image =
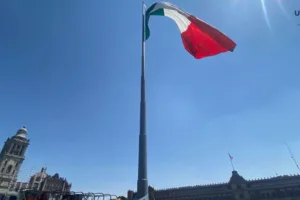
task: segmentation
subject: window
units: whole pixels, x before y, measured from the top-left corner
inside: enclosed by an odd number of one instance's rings
[[[25,148],[26,147],[22,146],[20,151],[19,154],[21,157],[23,153]]]
[[[12,167],[12,165],[9,165],[6,171],[7,174],[11,173]]]
[[[9,160],[5,160],[4,166],[6,166],[8,161]]]
[[[1,171],[2,174],[4,172],[4,168],[2,168]]]
[[[244,194],[240,194],[239,196],[242,200],[244,198]]]
[[[14,142],[11,146],[10,154],[12,154],[15,146]]]

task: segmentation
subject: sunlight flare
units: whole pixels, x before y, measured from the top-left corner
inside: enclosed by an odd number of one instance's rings
[[[265,0],[261,0],[261,3],[263,11],[264,17],[268,27],[269,27],[270,30],[272,30],[270,22],[268,15],[267,8],[266,10]]]
[[[282,3],[282,0],[276,0],[277,3],[283,13],[287,19],[290,19],[290,17],[287,12],[285,8]]]

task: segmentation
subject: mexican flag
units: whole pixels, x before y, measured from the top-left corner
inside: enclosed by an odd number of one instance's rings
[[[146,41],[150,35],[149,22],[150,16],[155,15],[168,17],[175,21],[178,27],[181,34],[183,44],[186,50],[196,58],[198,59],[219,54],[225,52],[231,51],[232,53],[236,46],[236,44],[231,39],[221,32],[212,26],[192,15],[170,3],[166,2],[158,2],[160,3],[155,3],[147,9],[146,14],[145,28],[146,34]]]

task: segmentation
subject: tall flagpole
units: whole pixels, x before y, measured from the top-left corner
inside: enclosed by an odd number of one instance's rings
[[[148,189],[147,168],[147,145],[146,124],[146,106],[145,85],[145,4],[143,0],[142,5],[142,47],[141,78],[141,92],[140,113],[140,123],[139,144],[139,148],[138,169],[137,194],[136,198],[142,200],[149,200],[148,193]]]

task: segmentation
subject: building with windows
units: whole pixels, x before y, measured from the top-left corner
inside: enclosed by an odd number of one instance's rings
[[[173,188],[156,190],[149,186],[149,195],[150,199],[161,200],[244,200],[242,199],[249,200],[277,199],[288,200],[300,200],[300,175],[293,175],[279,176],[254,180],[247,180],[240,176],[237,171],[233,171],[230,180],[226,183],[203,185],[184,187]],[[130,200],[134,199],[135,193],[132,191],[128,191],[128,199]]]
[[[57,173],[52,176],[47,174],[46,172],[46,168],[42,168],[41,171],[30,177],[30,178],[29,182],[18,182],[13,186],[11,190],[18,191],[26,190],[45,191],[49,192],[53,191],[70,192],[71,188],[72,185],[68,183],[68,181],[64,178],[59,177],[59,174]]]
[[[11,186],[13,182],[15,182],[19,171],[25,158],[25,153],[30,141],[27,138],[27,131],[26,127],[22,127],[24,128],[19,129],[16,134],[12,137],[7,139],[2,150],[0,154],[0,189],[7,189]]]
[[[72,184],[71,186],[70,182],[69,184],[66,178],[64,178],[60,177],[58,173],[56,173],[52,176],[47,174],[46,172],[46,168],[42,168],[41,172],[40,172],[36,174],[31,177],[29,183],[29,187],[33,189],[33,190],[42,191],[55,191],[70,192]]]
[[[25,159],[25,154],[30,141],[27,137],[27,131],[26,127],[22,127],[24,128],[19,129],[16,134],[12,137],[7,139],[2,150],[0,154],[0,193],[8,191],[34,190],[41,191],[64,191],[68,192],[71,190],[71,186],[65,178],[61,178],[58,173],[52,176],[46,173],[46,168],[42,168],[40,172],[30,177],[29,182],[17,182],[17,178],[22,164]]]

